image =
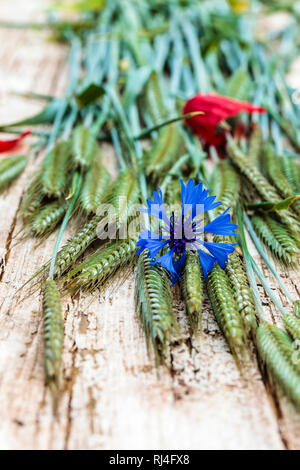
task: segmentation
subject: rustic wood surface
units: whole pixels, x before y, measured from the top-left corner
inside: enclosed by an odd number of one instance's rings
[[[204,330],[202,338],[190,338],[181,301],[176,291],[175,302],[182,333],[176,342],[169,347],[169,369],[161,370],[158,376],[152,360],[147,354],[143,333],[139,329],[134,310],[134,276],[130,277],[124,282],[93,298],[64,298],[65,331],[63,385],[63,393],[58,418],[53,418],[50,398],[44,384],[42,357],[42,323],[39,293],[18,303],[22,297],[16,290],[51,256],[55,235],[39,246],[31,238],[16,244],[17,235],[22,226],[18,211],[22,195],[38,160],[32,157],[30,164],[22,176],[0,199],[1,230],[0,235],[0,307],[0,449],[273,449],[300,449],[300,420],[291,404],[265,386],[255,361],[248,372],[250,378],[247,382],[241,378],[206,298],[203,324]],[[62,96],[67,77],[66,48],[48,41],[45,34],[23,30],[0,30],[0,122],[4,123],[24,117],[40,109],[42,104],[10,93],[30,91]],[[0,0],[0,20],[38,20],[43,18],[42,8],[50,3],[46,0]],[[281,271],[281,275],[292,295],[299,297],[299,273],[285,273]],[[261,296],[267,319],[281,325],[280,315],[266,298],[260,285]],[[108,165],[114,168],[113,150],[107,145],[102,150]],[[284,304],[289,308],[284,296],[277,292]],[[76,229],[71,227],[65,239]]]

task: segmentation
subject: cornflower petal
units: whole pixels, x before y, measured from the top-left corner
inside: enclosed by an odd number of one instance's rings
[[[214,243],[204,241],[203,244],[206,249],[210,252],[212,256],[214,256],[217,261],[222,268],[225,269],[226,265],[225,264],[228,260],[228,256],[229,254],[234,252],[235,251],[235,247],[237,244],[226,243],[212,242]]]
[[[208,272],[212,269],[214,265],[217,261],[214,257],[200,249],[198,249],[198,255],[200,263],[202,268],[204,279],[206,279]]]
[[[156,265],[157,263],[159,264],[165,268],[172,274],[176,276],[178,276],[178,274],[175,269],[173,261],[174,248],[171,249],[171,250],[167,252],[163,255],[155,259],[154,262]]]
[[[142,239],[141,239],[137,242],[137,246],[140,247],[138,251],[137,250],[137,254],[140,254],[143,250],[148,249],[149,251],[150,256],[152,259],[156,257],[159,252],[169,241],[169,240],[164,241],[156,239],[146,238]]]
[[[238,226],[237,225],[230,222],[231,217],[229,213],[230,207],[229,207],[219,216],[208,224],[204,226],[204,232],[218,235],[229,236],[236,236],[238,235],[232,231],[238,228]]]

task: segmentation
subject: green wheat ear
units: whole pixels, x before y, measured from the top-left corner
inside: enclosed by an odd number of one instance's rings
[[[294,196],[295,192],[292,186],[289,182],[286,177],[282,172],[281,164],[279,158],[275,156],[275,152],[270,145],[266,145],[264,149],[264,167],[267,173],[268,178],[283,198],[288,198]],[[300,216],[300,205],[299,201],[294,202],[290,208]]]
[[[90,167],[95,155],[96,151],[97,144],[97,140],[95,132],[89,128],[84,125],[79,125],[74,129],[72,136],[72,158],[75,164],[79,167],[85,170]]]
[[[178,183],[178,178],[173,179],[171,178],[168,184],[164,193],[164,197],[166,201],[167,204],[180,204],[181,202],[181,189],[179,184]]]
[[[237,167],[241,174],[245,176],[263,200],[274,203],[278,203],[282,200],[277,191],[261,173],[258,168],[254,165],[234,142],[235,141],[230,141],[227,146],[228,153],[234,165]],[[282,222],[289,226],[290,230],[297,234],[297,230],[299,227],[299,218],[289,210],[281,210],[278,216]]]
[[[224,94],[228,96],[232,97],[237,100],[244,101],[249,99],[249,90],[251,90],[252,83],[248,71],[243,67],[239,68],[227,79]]]
[[[111,178],[109,174],[105,168],[100,162],[95,159],[85,177],[83,187],[80,194],[79,199],[79,210],[87,215],[96,214],[97,210],[104,198],[107,192],[107,187],[109,186]]]
[[[246,349],[246,345],[242,319],[228,278],[224,270],[219,265],[215,265],[213,269],[208,273],[207,280],[207,288],[209,296],[216,319],[226,339],[232,353],[239,366],[244,362]]]
[[[102,286],[126,265],[127,265],[135,259],[136,249],[136,240],[124,240],[115,242],[110,245],[100,248],[98,252],[90,257],[74,269],[68,273],[67,278],[70,278],[76,275],[76,277],[70,281],[70,290],[72,291],[80,289],[85,289],[91,291],[98,287]]]
[[[153,264],[148,256],[146,250],[139,255],[137,271],[136,286],[136,307],[137,315],[145,333],[148,350],[151,342],[154,353],[157,367],[165,362],[165,353],[167,344],[171,341],[172,333],[176,328],[177,322],[172,307],[172,296],[170,286],[170,281],[164,270],[158,266]]]
[[[236,144],[232,140],[227,146],[228,153],[233,163],[244,176],[246,176],[250,183],[254,186],[258,193],[263,199],[268,200],[272,202],[279,202],[280,198],[276,190],[267,180],[261,173],[257,167],[253,164]]]
[[[59,293],[56,285],[53,279],[48,279],[45,284],[43,294],[43,307],[44,329],[44,363],[46,382],[50,389],[52,395],[54,412],[56,412],[58,404],[59,395],[62,355],[64,335],[64,324],[62,315],[62,311]]]
[[[79,231],[66,245],[61,248],[56,257],[55,270],[55,277],[57,278],[64,274],[68,268],[74,264],[77,260],[98,237],[97,231],[103,229],[103,225],[99,225],[102,220],[102,216],[95,215]],[[117,179],[108,189],[108,194],[104,201],[114,205],[117,214],[119,214],[117,221],[118,228],[126,222],[133,207],[139,200],[140,195],[138,183],[131,171],[127,169],[120,173]],[[49,266],[48,262],[39,272],[43,272]]]
[[[267,249],[276,261],[287,267],[291,267],[296,266],[297,260],[299,256],[299,244],[297,240],[295,240],[289,228],[280,222],[266,214],[256,214],[251,219],[255,231],[264,244]]]
[[[233,253],[228,257],[228,261],[226,265],[226,271],[241,318],[242,318],[245,334],[248,338],[255,337],[257,327],[256,312],[255,304],[251,288],[250,289],[248,278],[242,261],[237,253]]]
[[[1,160],[0,165],[0,192],[4,190],[22,173],[26,166],[28,161],[27,157],[23,155],[17,155],[15,156],[11,156]]]
[[[27,221],[39,211],[43,205],[45,198],[44,194],[42,193],[41,184],[41,174],[34,177],[26,191],[22,201],[20,211],[23,218]]]
[[[82,229],[75,235],[71,241],[61,248],[57,255],[55,266],[55,277],[59,277],[78,259],[80,255],[84,253],[89,246],[97,239],[97,228],[102,218],[99,216],[94,216],[90,221],[86,223]],[[47,264],[45,268],[48,266]]]
[[[67,206],[66,201],[54,201],[43,206],[38,213],[31,218],[30,225],[31,234],[36,237],[43,237],[51,234],[55,230],[59,223],[63,218],[65,214]]]
[[[183,139],[181,135],[177,124],[171,124],[161,129],[152,149],[146,153],[145,163],[146,165],[146,172],[148,176],[150,175],[154,178],[160,177],[161,172],[168,170],[180,155],[184,153]]]
[[[256,310],[254,301],[247,276],[242,261],[237,253],[232,253],[228,258],[226,266],[226,272],[231,288],[231,292],[233,296],[241,318],[243,323],[243,328],[245,333],[245,337],[250,338],[255,331],[257,326],[256,319]],[[223,161],[218,163],[212,176],[211,182],[212,188],[217,200],[223,203],[214,210],[215,216],[219,215],[224,211],[226,207],[230,207],[234,211],[239,200],[240,188],[240,179],[237,172],[229,161]],[[213,241],[218,242],[231,241],[228,237],[224,241],[223,237],[215,236]]]
[[[293,346],[292,341],[284,331],[277,327],[264,322],[259,327],[257,331],[257,345],[260,356],[266,366],[271,381],[279,385],[286,394],[300,411],[300,366],[295,359],[295,349]]]
[[[187,254],[184,268],[181,279],[181,290],[184,301],[185,301],[186,309],[191,327],[195,334],[201,326],[202,315],[203,295],[203,276],[199,260],[198,254],[195,252],[188,251]]]
[[[300,165],[295,162],[293,158],[285,156],[282,157],[279,157],[279,160],[281,168],[286,178],[293,189],[294,193],[300,194]]]
[[[157,72],[153,71],[150,75],[148,82],[146,85],[144,97],[145,104],[153,122],[156,123],[160,121],[164,118],[166,112],[164,102],[163,95],[161,89],[160,83],[160,78]]]

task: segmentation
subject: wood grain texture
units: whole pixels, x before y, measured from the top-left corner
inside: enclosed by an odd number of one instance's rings
[[[203,326],[204,330],[201,338],[190,338],[183,307],[176,287],[174,304],[181,328],[180,337],[169,347],[168,368],[162,369],[158,376],[152,359],[148,357],[144,339],[134,312],[134,276],[130,275],[126,281],[109,287],[104,293],[89,297],[65,298],[63,304],[66,334],[64,348],[63,394],[57,419],[52,416],[50,397],[45,388],[42,359],[42,325],[40,292],[26,299],[17,289],[51,256],[55,235],[39,246],[29,238],[16,245],[16,236],[21,227],[18,210],[22,194],[38,161],[33,159],[21,178],[0,198],[1,229],[0,234],[1,263],[0,280],[0,438],[0,449],[273,449],[300,449],[300,420],[292,406],[284,398],[269,391],[263,381],[254,359],[249,371],[250,380],[246,382],[241,377],[215,320],[207,298],[205,302]],[[42,104],[8,94],[9,90],[30,91],[63,95],[66,79],[66,48],[46,41],[46,35],[29,31],[0,29],[0,88],[1,92],[0,123],[18,119],[38,110]],[[41,8],[50,3],[45,0],[1,0],[0,15],[2,19],[27,20],[39,18]],[[280,272],[291,294],[299,297],[299,274]],[[267,319],[281,325],[280,315],[266,298],[260,285],[261,294]],[[109,167],[113,167],[113,150],[105,144],[102,150]],[[71,224],[66,240],[76,228]],[[287,300],[278,292],[284,305]],[[270,276],[263,265],[266,278]]]

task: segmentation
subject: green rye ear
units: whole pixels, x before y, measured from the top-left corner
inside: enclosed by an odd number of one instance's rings
[[[264,168],[266,169],[267,175],[270,181],[278,191],[282,198],[286,199],[291,198],[295,196],[295,192],[292,186],[289,182],[286,177],[282,172],[280,160],[276,155],[274,150],[270,146],[266,146],[264,150],[263,158],[264,164]],[[291,206],[291,208],[296,214],[300,215],[300,202],[296,200]]]
[[[220,161],[216,166],[211,178],[210,184],[212,189],[211,194],[216,196],[216,201],[222,202],[222,204],[214,210],[215,217],[221,214],[226,208],[230,207],[233,212],[239,199],[240,185],[240,178],[236,170],[229,161]]]
[[[30,222],[30,230],[32,235],[36,237],[43,237],[51,234],[55,230],[57,226],[63,218],[65,214],[67,206],[66,201],[54,201],[43,206],[37,214],[33,216]]]
[[[67,188],[69,179],[70,157],[70,143],[66,141],[58,141],[54,146],[52,150],[49,151],[44,160],[42,168],[41,179],[41,190],[43,194],[49,197],[54,197],[59,198],[63,196]]]
[[[78,201],[79,211],[86,215],[96,214],[98,208],[105,197],[106,192],[111,180],[111,178],[109,174],[103,165],[98,161],[94,160],[92,164],[90,169],[85,176],[83,186]]]
[[[114,242],[110,245],[99,249],[98,252],[90,257],[73,270],[68,273],[67,278],[71,279],[75,275],[77,276],[69,282],[70,291],[81,289],[92,291],[106,283],[110,279],[127,264],[134,260],[137,248],[136,245],[136,240],[123,240]]]
[[[72,159],[76,166],[84,170],[88,169],[91,165],[95,155],[97,147],[97,135],[89,128],[84,125],[79,125],[74,129],[72,136]]]
[[[256,233],[275,260],[286,267],[291,267],[296,266],[299,255],[299,244],[294,238],[288,227],[266,214],[258,215],[259,214],[252,216],[251,221]]]
[[[272,382],[280,386],[280,387],[293,402],[299,411],[300,409],[300,362],[293,359],[296,351],[292,344],[292,341],[284,331],[273,325],[271,325],[265,322],[260,325],[257,331],[257,344],[259,353],[265,365]]]
[[[245,337],[242,319],[240,315],[239,310],[232,291],[229,280],[224,270],[219,265],[215,265],[215,267],[209,271],[206,282],[208,293],[215,316],[219,326],[223,333],[226,339],[230,349],[235,359],[240,366],[243,362],[245,357],[246,347]]]
[[[185,302],[187,313],[192,330],[196,333],[201,326],[203,298],[204,297],[203,290],[203,276],[197,252],[187,252],[187,256],[181,280],[181,290],[183,298]]]

